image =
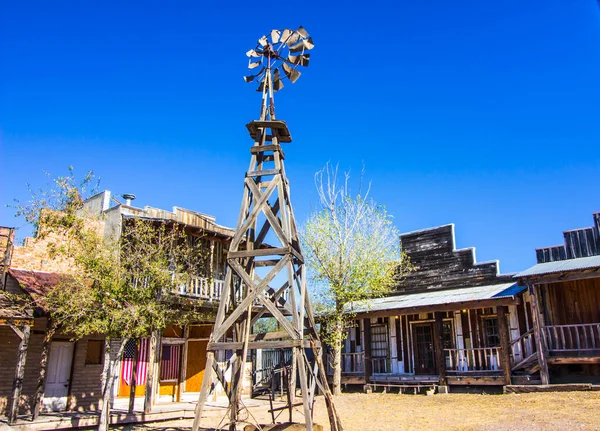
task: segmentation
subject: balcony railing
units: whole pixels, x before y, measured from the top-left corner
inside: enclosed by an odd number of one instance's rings
[[[204,277],[191,277],[189,284],[182,284],[179,288],[179,293],[196,297],[210,301],[218,301],[221,295],[221,293],[224,287],[224,280],[213,280],[211,284],[209,279]]]
[[[555,325],[543,327],[543,331],[546,337],[548,350],[551,353],[559,353],[600,351],[600,323],[595,323],[591,324]]]
[[[488,347],[484,348],[452,349],[444,349],[447,360],[447,371],[450,372],[460,373],[501,371],[501,362],[500,347]]]

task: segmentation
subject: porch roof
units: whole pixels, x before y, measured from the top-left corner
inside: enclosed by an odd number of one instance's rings
[[[600,267],[600,255],[598,256],[594,256],[577,258],[550,262],[543,263],[539,263],[528,269],[515,275],[515,279],[530,278],[544,275],[589,270],[598,270]]]
[[[367,313],[374,313],[384,315],[393,310],[400,310],[404,312],[439,311],[447,311],[468,308],[493,306],[514,303],[516,295],[527,289],[514,283],[503,283],[501,284],[487,285],[435,291],[427,291],[418,293],[393,296],[352,303],[347,310],[358,314]]]

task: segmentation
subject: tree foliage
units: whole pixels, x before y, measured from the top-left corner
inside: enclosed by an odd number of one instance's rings
[[[401,252],[399,245],[399,233],[385,207],[377,204],[369,197],[369,186],[364,193],[360,190],[356,195],[352,195],[349,185],[350,175],[346,172],[341,183],[338,177],[338,168],[327,165],[315,174],[315,182],[321,207],[308,218],[301,235],[305,255],[313,284],[317,288],[314,294],[318,312],[325,324],[325,341],[333,347],[334,355],[334,393],[339,393],[340,381],[339,357],[347,323],[352,317],[352,303],[389,294],[401,277],[410,270],[410,265]]]

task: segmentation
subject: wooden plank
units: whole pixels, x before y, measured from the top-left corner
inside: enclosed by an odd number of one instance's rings
[[[278,341],[254,341],[248,343],[248,349],[276,349],[283,348],[302,347],[307,348],[311,346],[309,340],[282,340]],[[212,351],[225,350],[241,350],[243,346],[243,342],[239,341],[240,342],[209,342],[207,349]]]
[[[246,177],[251,178],[249,177],[254,177],[271,176],[280,174],[280,171],[277,169],[268,169],[264,170],[260,170],[250,171],[246,173]]]
[[[276,145],[270,144],[272,145],[256,145],[251,147],[250,152],[253,154],[257,154],[269,151],[277,151],[279,152],[282,159],[284,158],[283,151],[282,147],[280,145]]]
[[[246,258],[260,256],[285,255],[291,252],[290,247],[283,247],[279,248],[273,247],[268,248],[264,248],[251,250],[235,251],[229,251],[227,259],[233,259]]]
[[[504,385],[504,376],[459,376],[461,377],[453,376],[448,376],[447,379],[449,385]]]
[[[600,356],[571,356],[573,357],[565,356],[559,357],[550,357],[547,359],[548,363],[553,364],[561,364],[559,365],[568,364],[600,364]]]

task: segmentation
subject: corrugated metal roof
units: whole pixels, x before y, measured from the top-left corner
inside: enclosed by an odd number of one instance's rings
[[[378,298],[366,301],[355,302],[347,308],[357,313],[431,306],[459,303],[498,298],[512,297],[526,289],[514,283],[503,283],[499,284],[435,291],[429,291],[418,293]]]
[[[581,270],[595,268],[600,268],[600,256],[590,256],[592,257],[587,257],[564,260],[537,264],[526,270],[515,275],[515,278],[522,278],[539,275]]]

